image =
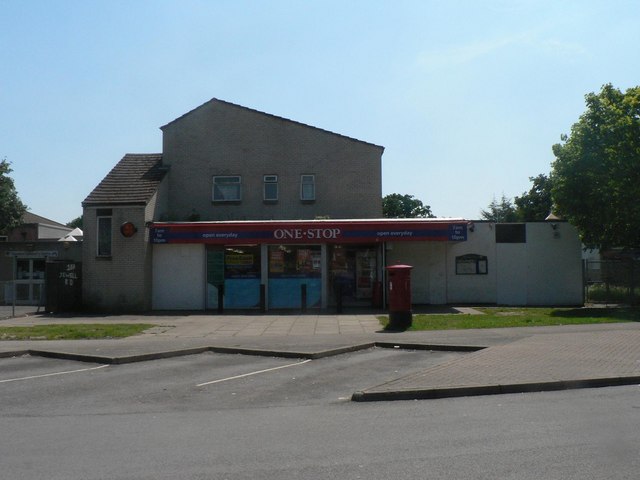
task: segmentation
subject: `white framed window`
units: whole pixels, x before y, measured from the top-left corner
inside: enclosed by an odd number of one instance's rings
[[[263,197],[264,201],[278,201],[278,175],[264,175],[263,179],[264,181]]]
[[[303,201],[311,201],[315,200],[315,175],[301,175],[301,180],[300,199]]]
[[[241,176],[238,175],[234,176],[213,176],[213,187],[212,200],[215,202],[224,202],[241,201],[242,197],[241,180]]]
[[[112,257],[112,213],[111,209],[98,209],[97,214],[97,257]]]

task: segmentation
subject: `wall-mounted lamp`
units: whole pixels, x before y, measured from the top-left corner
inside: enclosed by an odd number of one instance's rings
[[[468,225],[468,231],[473,232],[475,231],[475,224],[472,222],[470,222],[466,225]]]
[[[558,224],[556,223],[551,223],[550,225],[553,230],[557,230],[558,226]]]

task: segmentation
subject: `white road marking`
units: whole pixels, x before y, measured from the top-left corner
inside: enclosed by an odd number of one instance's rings
[[[0,380],[0,383],[6,383],[15,381],[19,381],[40,378],[52,376],[68,374],[75,373],[90,371],[104,368],[110,365],[101,365],[101,366],[76,370],[59,372],[30,376],[10,379]]]
[[[311,361],[311,358],[303,361],[272,368],[253,372],[248,373],[231,377],[221,379],[203,383],[196,385],[198,387],[214,384],[237,379],[250,376],[273,371],[290,367],[301,365],[307,363]]]

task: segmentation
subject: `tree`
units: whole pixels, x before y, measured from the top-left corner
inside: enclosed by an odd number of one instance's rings
[[[572,127],[570,135],[561,136],[562,143],[552,146],[556,158],[552,166],[552,195],[557,213],[577,227],[586,246],[605,249],[609,247],[621,247],[640,248],[640,87],[634,87],[622,92],[609,84],[603,86],[600,92],[585,95],[587,110]]]
[[[80,216],[67,223],[66,226],[72,228],[78,228],[82,229],[83,227],[83,217],[81,214]]]
[[[536,177],[528,177],[533,184],[529,192],[525,192],[519,197],[515,197],[514,201],[516,208],[516,213],[519,220],[524,222],[537,221],[543,221],[552,212],[551,182],[550,178],[545,174],[541,174]]]
[[[514,222],[518,221],[516,210],[509,198],[502,194],[501,200],[499,201],[494,197],[487,210],[481,210],[481,215],[482,219],[498,223]]]
[[[411,195],[403,195],[395,193],[383,197],[383,215],[387,218],[435,218],[431,211],[431,207],[423,204],[421,200],[415,198]]]
[[[0,161],[0,233],[5,233],[21,224],[23,215],[27,211],[27,207],[20,200],[16,191],[13,179],[8,176],[12,171],[10,164],[5,158]]]

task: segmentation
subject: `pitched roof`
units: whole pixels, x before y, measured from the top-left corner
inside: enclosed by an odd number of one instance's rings
[[[61,227],[66,227],[66,225],[30,212],[25,212],[21,220],[23,224],[39,224],[56,226]]]
[[[384,151],[384,147],[365,141],[337,133],[324,129],[282,117],[264,112],[240,105],[215,98],[212,99],[178,117],[160,128],[162,130],[168,126],[173,124],[179,121],[193,112],[210,104],[216,103],[224,106],[228,106],[239,109],[280,120],[325,133],[346,139],[352,141],[372,146]]]
[[[83,202],[82,206],[95,205],[145,205],[151,198],[156,191],[168,168],[162,165],[162,154],[126,154],[94,189]]]

